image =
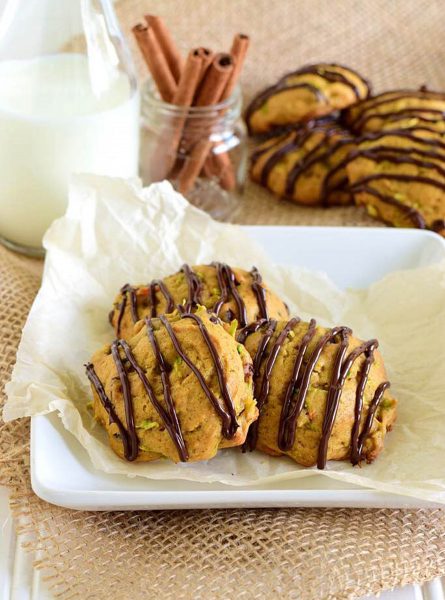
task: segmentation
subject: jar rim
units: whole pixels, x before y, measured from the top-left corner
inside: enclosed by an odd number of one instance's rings
[[[219,112],[236,112],[238,116],[241,112],[241,88],[239,84],[236,85],[231,95],[226,99],[219,103],[205,106],[191,106],[177,105],[167,102],[160,98],[156,85],[152,79],[148,79],[141,87],[141,93],[144,103],[146,103],[156,110],[172,116],[186,116],[187,118],[194,117],[200,118],[212,116]]]

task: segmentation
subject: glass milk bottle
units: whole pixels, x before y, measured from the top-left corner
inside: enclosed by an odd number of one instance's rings
[[[9,247],[30,254],[42,254],[42,236],[53,220],[65,212],[70,174],[80,172],[114,176],[131,177],[137,174],[139,143],[139,94],[130,53],[118,26],[111,0],[7,0],[0,22],[0,241]]]

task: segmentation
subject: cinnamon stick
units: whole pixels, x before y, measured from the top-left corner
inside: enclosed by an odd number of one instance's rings
[[[212,145],[212,142],[208,139],[203,139],[198,141],[187,159],[186,163],[179,174],[178,181],[178,189],[180,193],[185,194],[189,192],[193,187],[195,180],[199,175],[203,167]]]
[[[153,15],[146,15],[145,19],[148,25],[153,31],[171,72],[176,83],[179,83],[184,65],[184,61],[169,31],[161,17]]]
[[[211,64],[206,72],[195,103],[196,106],[205,106],[217,103],[221,96],[226,86],[234,67],[232,57],[226,53],[219,53],[214,56]]]
[[[238,33],[234,38],[232,43],[231,52],[234,63],[234,68],[221,97],[219,101],[223,101],[230,97],[236,85],[243,66],[250,42],[250,38],[246,34]],[[205,174],[209,177],[216,176],[224,189],[231,190],[236,187],[236,179],[233,167],[228,153],[225,152],[220,154],[214,154],[211,160],[206,161],[204,169]]]
[[[208,68],[213,60],[214,54],[210,49],[203,47],[199,47],[194,50],[195,55],[201,57],[202,61],[202,67],[199,81],[198,85],[202,83]],[[199,91],[199,86],[198,89]]]
[[[178,85],[175,95],[173,96],[172,103],[179,106],[191,106],[199,82],[201,77],[203,62],[202,56],[193,49],[189,54],[185,63]]]
[[[138,23],[133,29],[134,34],[138,45],[163,100],[167,102],[171,101],[177,89],[177,85],[158,41],[151,27],[148,27]]]
[[[207,106],[217,103],[223,92],[226,86],[233,69],[233,61],[230,55],[223,53],[218,53],[213,59],[211,64],[206,72],[198,93],[195,104],[197,106]],[[187,161],[179,174],[178,181],[178,188],[181,193],[187,193],[192,187],[204,164],[212,144],[208,139],[197,142]]]
[[[232,93],[238,81],[245,59],[250,43],[250,39],[248,35],[240,33],[234,36],[230,53],[232,55],[234,63],[234,68],[225,89],[221,100],[227,99]]]
[[[179,145],[185,121],[185,117],[178,117],[177,122],[170,123],[167,129],[161,134],[157,151],[155,152],[156,162],[152,169],[153,174],[152,179],[157,180],[163,179],[167,177],[173,166],[176,159],[178,145]],[[193,49],[189,54],[185,63],[177,88],[172,100],[172,104],[184,107],[191,106],[199,83],[201,78],[203,61],[202,54]]]

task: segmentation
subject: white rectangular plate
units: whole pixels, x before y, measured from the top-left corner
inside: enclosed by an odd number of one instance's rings
[[[220,484],[201,484],[184,481],[159,481],[106,474],[94,469],[85,451],[70,433],[66,431],[57,415],[32,417],[31,438],[31,465],[32,485],[36,494],[48,502],[72,508],[90,510],[243,507],[289,506],[372,507],[432,507],[433,505],[419,500],[342,484],[316,475],[294,481],[288,481],[266,486],[233,487]],[[354,228],[284,227],[245,227],[246,231],[263,246],[273,261],[282,264],[301,266],[324,272],[341,288],[351,287],[364,288],[392,271],[429,265],[445,258],[445,242],[435,234],[418,230]]]

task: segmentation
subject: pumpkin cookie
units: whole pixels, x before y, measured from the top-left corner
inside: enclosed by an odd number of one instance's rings
[[[357,151],[350,155],[345,166],[350,182],[350,188],[358,205],[365,205],[370,215],[380,219],[389,224],[399,227],[414,227],[433,230],[445,236],[445,144],[437,134],[416,130],[410,131],[387,131],[364,137],[359,141]]]
[[[255,97],[247,108],[245,118],[250,133],[254,134],[267,132],[284,125],[292,125],[328,115],[334,112],[349,106],[359,100],[369,97],[369,84],[358,74],[349,68],[339,65],[322,63],[304,67],[286,75],[279,80],[277,84],[268,88]]]
[[[252,363],[248,352],[224,328],[216,317],[209,315],[204,308],[194,313],[178,313],[158,318],[140,321],[134,329],[134,335],[130,341],[117,340],[97,352],[86,367],[93,392],[94,415],[107,431],[110,445],[117,455],[130,461],[151,461],[166,457],[174,462],[206,460],[212,458],[220,448],[240,445],[244,442],[249,426],[257,417],[258,412],[252,394]]]
[[[253,267],[250,272],[221,263],[212,263],[211,265],[183,266],[180,271],[163,279],[154,280],[148,284],[132,286],[127,284],[121,290],[115,301],[110,316],[110,322],[115,329],[116,335],[122,338],[132,337],[134,323],[147,316],[153,317],[173,312],[178,305],[187,311],[196,309],[200,305],[212,311],[225,322],[229,323],[236,319],[238,327],[242,327],[261,318],[286,318],[289,312],[283,301],[268,288],[257,269]]]
[[[329,329],[318,326],[313,320],[308,324],[294,318],[286,322],[263,321],[238,335],[254,359],[254,391],[260,413],[259,418],[250,428],[245,447],[251,450],[255,448],[272,455],[287,455],[301,465],[324,468],[327,460],[349,460],[354,464],[373,461],[383,449],[384,439],[396,416],[396,401],[388,391],[389,385],[381,356],[377,350],[378,343],[375,339],[364,343],[352,336],[352,331],[345,327]]]
[[[346,126],[358,134],[386,129],[401,129],[415,127],[421,127],[441,133],[445,131],[443,115],[445,111],[445,94],[421,89],[419,90],[403,90],[389,91],[357,103],[344,111],[343,118]]]
[[[340,166],[351,150],[355,148],[355,144],[349,133],[331,121],[322,123],[312,122],[296,130],[280,135],[261,144],[252,155],[250,174],[252,179],[267,188],[278,196],[306,205],[341,205],[352,203],[352,195],[344,188],[348,181],[345,169]]]

